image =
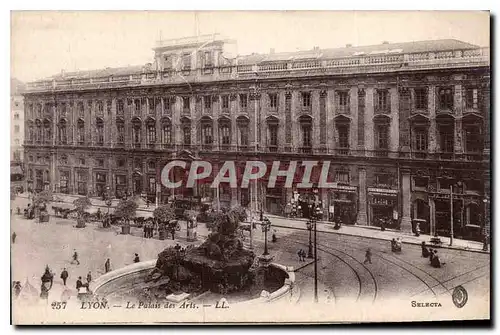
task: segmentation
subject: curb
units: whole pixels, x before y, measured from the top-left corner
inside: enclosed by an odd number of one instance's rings
[[[318,229],[318,232],[350,236],[359,237],[368,239],[389,241],[393,239],[390,237],[382,237],[366,236],[351,234],[343,232],[337,231],[331,231],[322,229]],[[491,252],[476,249],[468,248],[463,248],[451,246],[441,245],[432,245],[433,248],[450,249],[455,250],[472,252],[485,254],[489,254]],[[307,228],[302,228],[273,224],[273,227],[285,228],[286,229],[291,229],[307,231]],[[402,243],[406,244],[421,245],[421,241],[417,242],[418,241],[402,241]]]

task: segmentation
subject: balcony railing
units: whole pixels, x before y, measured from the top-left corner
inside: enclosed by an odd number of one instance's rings
[[[334,58],[330,59],[320,56],[320,59],[303,61],[294,59],[278,61],[270,63],[252,64],[245,64],[229,66],[225,65],[219,68],[214,67],[214,73],[203,75],[203,68],[193,69],[183,69],[181,64],[175,69],[169,69],[158,74],[153,70],[146,70],[142,73],[133,73],[126,75],[75,79],[45,80],[27,83],[27,92],[79,89],[98,86],[102,89],[125,86],[138,86],[158,83],[158,81],[176,84],[199,81],[211,81],[230,78],[235,79],[259,78],[259,72],[268,76],[293,75],[303,75],[303,71],[307,70],[309,75],[342,74],[394,72],[403,70],[410,71],[417,71],[430,69],[453,68],[462,68],[476,66],[490,66],[490,55],[489,48],[479,48],[474,50],[457,50],[453,53],[447,52],[425,52],[393,55],[389,54],[357,56],[347,58]]]

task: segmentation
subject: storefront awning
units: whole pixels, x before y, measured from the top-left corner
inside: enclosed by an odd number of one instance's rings
[[[357,193],[357,188],[353,186],[345,186],[339,185],[331,189],[336,192],[344,192],[353,193]]]

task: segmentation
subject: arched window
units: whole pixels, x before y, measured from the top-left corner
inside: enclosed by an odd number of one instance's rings
[[[225,118],[221,118],[219,121],[219,139],[220,145],[222,145],[227,146],[231,144],[231,129],[230,120]]]
[[[36,123],[36,127],[35,140],[37,143],[41,143],[42,139],[42,125],[40,120],[37,120]]]
[[[154,145],[156,142],[156,127],[155,120],[152,118],[148,118],[147,122],[146,120],[147,136],[147,141],[148,145]]]
[[[122,145],[124,144],[125,140],[125,130],[124,123],[123,119],[119,118],[118,117],[116,121],[117,135],[117,144]]]
[[[191,120],[188,118],[182,118],[181,123],[182,132],[183,138],[183,145],[188,146],[192,145],[191,144]]]
[[[162,127],[161,140],[163,145],[170,145],[172,142],[172,129],[170,120],[166,119],[165,118],[162,122]]]
[[[104,122],[102,118],[97,118],[96,121],[96,141],[97,145],[102,146],[104,145]]]
[[[202,144],[205,145],[212,145],[213,143],[213,129],[212,120],[209,118],[204,117],[200,122],[201,122],[201,126]]]

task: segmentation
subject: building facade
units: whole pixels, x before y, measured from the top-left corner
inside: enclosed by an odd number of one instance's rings
[[[11,162],[17,164],[21,164],[23,160],[24,123],[24,108],[22,92],[23,88],[23,84],[16,79],[11,79],[11,130],[10,134],[11,142],[10,158]]]
[[[418,222],[423,232],[442,235],[448,234],[453,220],[456,237],[479,238],[489,226],[489,209],[484,208],[490,193],[490,74],[489,49],[454,40],[427,41],[332,49],[320,49],[291,53],[254,54],[233,59],[224,58],[225,39],[206,36],[158,42],[153,63],[138,67],[117,68],[81,73],[66,73],[29,84],[25,97],[25,140],[28,186],[36,190],[50,188],[58,192],[99,196],[108,189],[116,198],[128,193],[141,194],[161,203],[172,197],[197,197],[205,201],[215,200],[225,206],[237,204],[248,205],[252,197],[258,198],[262,209],[280,215],[285,205],[300,194],[305,198],[314,192],[321,200],[327,214],[331,205],[347,224],[378,225],[383,218],[390,227],[411,231]],[[159,178],[165,163],[174,159],[202,159],[211,161],[217,170],[227,159],[242,163],[256,158],[271,165],[273,161],[329,161],[333,188],[316,190],[315,184],[309,189],[285,188],[280,185],[267,189],[264,181],[251,189],[231,188],[226,184],[214,191],[207,183],[199,183],[196,188],[172,190],[162,187]]]

